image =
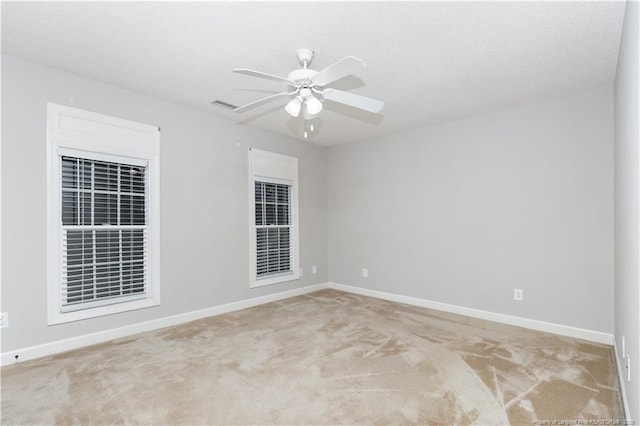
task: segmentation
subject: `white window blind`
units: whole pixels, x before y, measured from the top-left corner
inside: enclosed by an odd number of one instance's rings
[[[65,312],[147,297],[148,287],[148,227],[146,193],[146,166],[93,160],[75,157],[61,156],[61,226],[62,260],[61,311]]]
[[[258,278],[275,274],[291,273],[291,239],[292,235],[291,228],[291,185],[279,184],[267,182],[255,181],[255,214],[256,236],[256,274]]]

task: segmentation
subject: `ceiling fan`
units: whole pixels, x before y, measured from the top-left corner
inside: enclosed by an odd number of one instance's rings
[[[330,83],[355,73],[365,66],[363,61],[352,56],[348,56],[320,71],[315,71],[309,67],[314,56],[314,51],[307,49],[297,49],[297,58],[302,68],[291,71],[286,78],[258,71],[247,69],[234,69],[233,72],[288,84],[287,90],[283,92],[274,94],[239,107],[235,107],[232,111],[240,113],[260,106],[272,101],[283,98],[290,98],[284,109],[292,116],[297,118],[302,114],[303,120],[314,120],[322,110],[324,100],[332,101],[373,113],[380,113],[384,106],[384,102],[348,92],[328,87]]]

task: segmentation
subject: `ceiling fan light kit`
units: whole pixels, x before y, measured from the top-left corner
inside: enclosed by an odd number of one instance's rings
[[[303,102],[300,96],[295,96],[294,98],[289,101],[285,107],[285,109],[290,115],[294,117],[298,117],[302,106],[302,102]]]
[[[310,95],[305,101],[305,107],[307,112],[311,115],[316,115],[320,113],[323,107],[322,102],[312,95]]]
[[[365,66],[363,61],[350,55],[318,72],[309,68],[315,53],[309,49],[298,49],[296,54],[298,61],[302,68],[291,71],[286,78],[249,69],[234,69],[233,72],[287,84],[287,91],[272,95],[233,109],[234,112],[244,112],[280,98],[287,97],[291,98],[285,106],[285,111],[293,117],[298,118],[302,111],[302,118],[306,121],[315,119],[322,110],[324,99],[373,113],[380,113],[384,106],[384,102],[332,88],[326,88],[325,86],[344,77],[355,73]],[[313,124],[304,125],[304,134],[305,140],[314,128]]]

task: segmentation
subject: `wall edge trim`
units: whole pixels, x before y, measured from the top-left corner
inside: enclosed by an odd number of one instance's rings
[[[30,360],[57,354],[84,347],[97,344],[132,335],[177,325],[204,318],[219,315],[278,301],[310,293],[327,288],[327,282],[294,289],[215,306],[124,326],[46,343],[5,352],[0,355],[0,367],[6,366]],[[19,356],[18,360],[14,359],[17,354]]]
[[[602,344],[612,345],[614,340],[613,334],[531,319],[487,311],[456,305],[433,301],[415,297],[407,296],[359,287],[329,282],[328,288],[334,289],[356,294],[437,310],[505,324],[580,339]]]
[[[626,420],[631,420],[630,416],[631,416],[630,410],[628,402],[626,389],[625,384],[626,379],[623,373],[625,366],[621,364],[621,360],[619,354],[616,340],[614,337],[613,344],[615,363],[619,384],[623,408],[624,416]]]
[[[391,293],[331,282],[326,282],[271,294],[179,314],[88,334],[5,352],[0,355],[0,366],[2,367],[64,352],[135,334],[172,326],[204,318],[249,308],[306,294],[328,288],[355,294],[447,312],[490,321],[521,327],[613,346],[616,351],[615,342],[612,334],[569,326],[487,311]],[[616,353],[616,364],[620,375],[619,361]],[[19,361],[15,360],[15,355],[19,355]]]

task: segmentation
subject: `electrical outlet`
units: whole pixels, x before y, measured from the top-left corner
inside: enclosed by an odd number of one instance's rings
[[[367,278],[368,276],[368,270],[367,268],[363,268],[362,271],[362,277]]]
[[[313,266],[312,267],[312,273],[315,274],[317,273],[317,266],[315,265]]]
[[[513,298],[517,301],[522,301],[523,299],[523,290],[521,289],[514,289]]]
[[[628,354],[626,354],[626,361],[627,377],[627,381],[630,382],[631,382],[631,370],[630,361],[631,363],[630,355]]]
[[[0,314],[0,328],[7,328],[8,326],[8,312],[4,312]]]

